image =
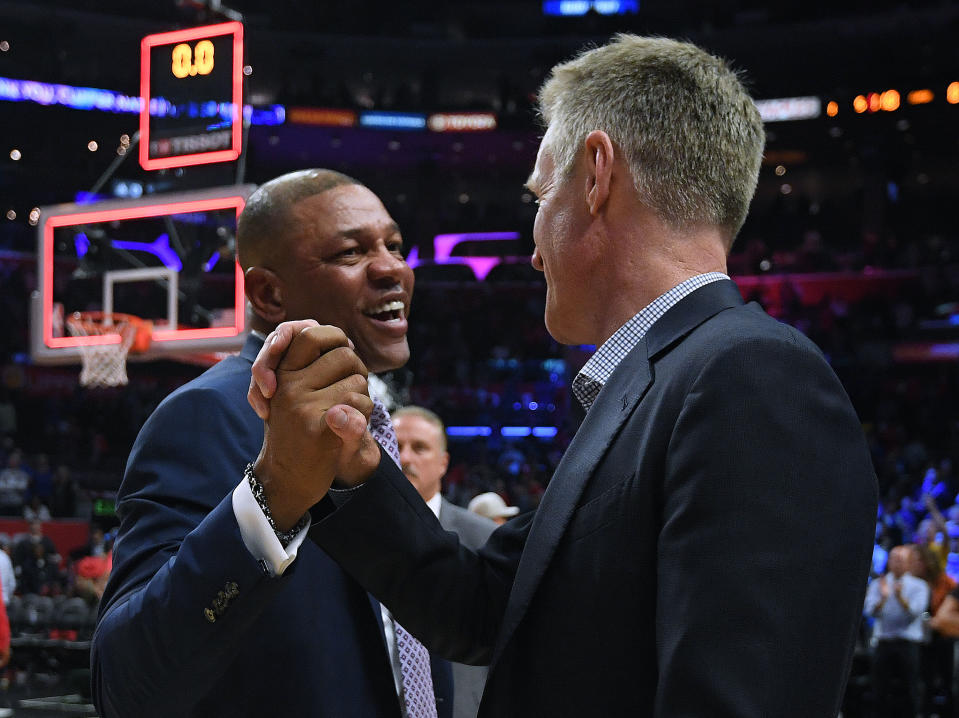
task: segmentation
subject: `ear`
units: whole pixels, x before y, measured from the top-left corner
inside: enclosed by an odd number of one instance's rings
[[[446,475],[449,465],[450,456],[448,452],[444,452],[442,459],[443,460],[442,475]]]
[[[604,131],[596,130],[588,135],[585,141],[587,168],[587,202],[591,216],[598,216],[603,210],[609,199],[615,152],[611,139]]]
[[[278,324],[286,319],[286,309],[283,301],[282,282],[278,276],[271,270],[254,266],[245,271],[245,293],[256,314],[272,324]]]

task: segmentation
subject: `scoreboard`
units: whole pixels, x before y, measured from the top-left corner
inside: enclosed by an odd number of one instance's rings
[[[241,152],[242,131],[243,27],[238,21],[149,35],[141,40],[141,95],[139,161],[144,169],[151,170],[236,160]]]

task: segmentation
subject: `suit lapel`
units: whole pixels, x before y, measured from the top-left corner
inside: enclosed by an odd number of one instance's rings
[[[646,393],[653,380],[651,361],[655,356],[673,346],[696,327],[722,310],[744,304],[738,288],[732,281],[721,280],[697,289],[674,306],[653,325],[649,332],[623,360],[599,394],[557,468],[537,510],[516,574],[491,662],[495,665],[523,617],[591,476],[625,421]]]

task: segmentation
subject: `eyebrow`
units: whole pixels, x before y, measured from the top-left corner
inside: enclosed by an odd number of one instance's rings
[[[339,233],[340,236],[348,238],[355,239],[368,235],[372,229],[368,226],[364,227],[358,227],[344,230]],[[394,221],[387,225],[386,228],[388,235],[401,234],[398,224]]]

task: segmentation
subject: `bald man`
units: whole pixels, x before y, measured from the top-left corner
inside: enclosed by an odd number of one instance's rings
[[[251,334],[239,356],[230,357],[167,397],[145,424],[132,450],[117,503],[121,524],[114,552],[113,573],[102,601],[92,654],[94,700],[102,716],[340,716],[409,718],[449,716],[452,703],[450,669],[446,662],[419,664],[414,688],[405,669],[410,640],[375,601],[312,542],[303,542],[310,521],[283,492],[244,476],[244,468],[263,443],[263,424],[246,402],[252,361],[277,322],[310,318],[344,330],[369,371],[387,371],[407,363],[407,318],[414,276],[403,258],[400,230],[376,195],[354,179],[326,169],[290,173],[265,184],[250,197],[238,221],[237,249],[252,313]],[[360,397],[371,412],[364,382]]]
[[[922,616],[928,607],[930,590],[925,581],[909,573],[910,549],[906,546],[896,546],[890,554],[887,573],[873,580],[868,587],[865,602],[865,614],[876,618],[873,637],[877,640],[873,665],[873,678],[879,716],[902,716],[911,718],[920,711],[920,644],[925,640]]]

